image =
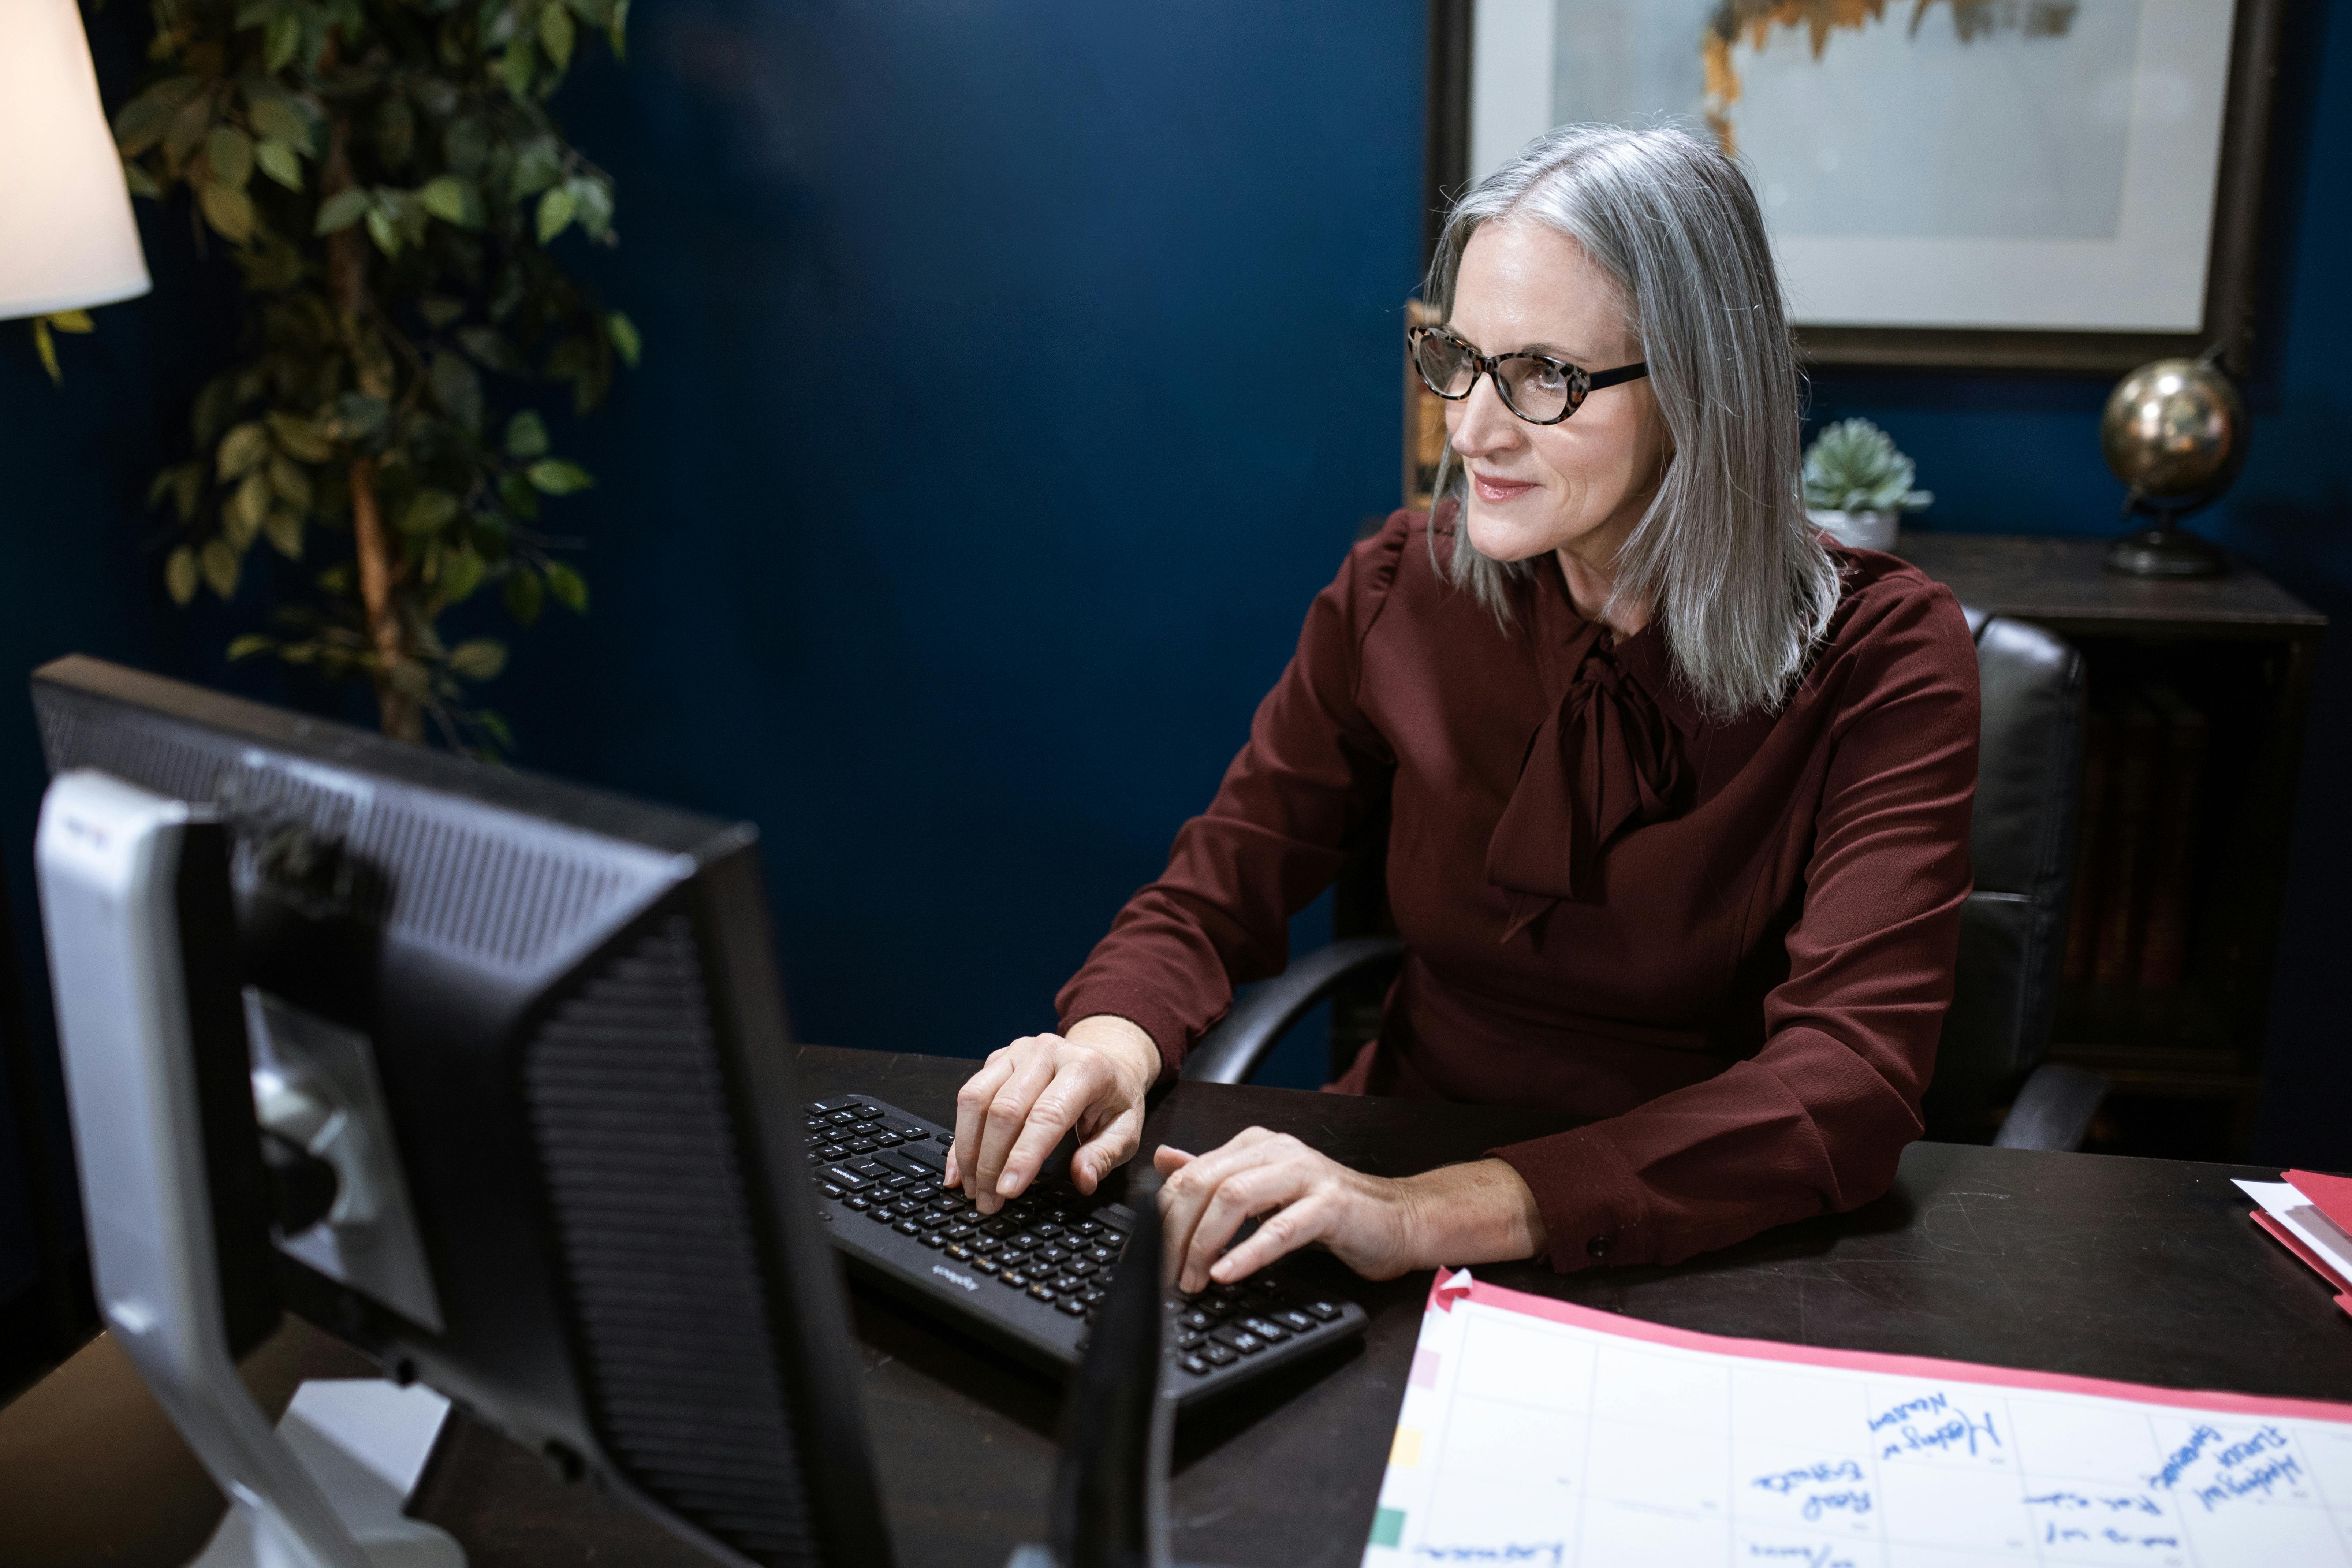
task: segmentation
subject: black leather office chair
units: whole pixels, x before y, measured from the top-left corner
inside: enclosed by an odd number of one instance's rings
[[[1970,849],[1975,888],[1963,909],[1954,1000],[1946,1019],[1925,1112],[1930,1136],[1975,1141],[2010,1107],[1993,1141],[1999,1146],[2057,1150],[2077,1149],[2107,1084],[2101,1076],[2044,1060],[2054,1012],[2073,863],[2084,721],[2084,670],[2080,655],[2060,638],[2031,624],[1968,611],[1978,652],[1982,703],[1979,784],[1972,812]],[[1246,1082],[1290,1026],[1333,994],[1384,986],[1404,950],[1393,936],[1349,936],[1293,963],[1285,973],[1254,991],[1188,1055],[1181,1075],[1190,1080]],[[1373,897],[1379,886],[1376,848],[1367,851]]]

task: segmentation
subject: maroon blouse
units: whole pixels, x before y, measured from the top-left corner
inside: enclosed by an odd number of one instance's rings
[[[1553,1267],[1675,1261],[1793,1219],[1866,1203],[1890,1187],[1900,1149],[1914,1138],[1952,981],[1977,764],[1979,699],[1973,643],[1951,593],[1889,555],[1837,550],[1843,591],[1826,638],[1785,708],[1729,724],[1708,721],[1676,679],[1658,626],[1619,640],[1577,614],[1552,559],[1521,584],[1512,631],[1433,567],[1424,514],[1401,512],[1355,551],[1309,611],[1297,649],[1205,814],[1183,826],[1163,877],[1137,894],[1056,1001],[1064,1026],[1097,1013],[1130,1018],[1157,1041],[1169,1072],[1230,1006],[1233,988],[1286,966],[1286,921],[1333,880],[1354,832],[1390,797],[1389,902],[1409,952],[1376,1039],[1336,1087],[1348,1091],[1541,1107],[1601,1119],[1574,1131],[1496,1150],[1532,1188],[1548,1226]]]

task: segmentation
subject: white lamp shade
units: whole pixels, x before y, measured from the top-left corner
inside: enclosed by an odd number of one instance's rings
[[[100,102],[94,69],[75,0],[0,0],[0,319],[37,315],[110,303],[146,293],[151,287],[116,147]]]

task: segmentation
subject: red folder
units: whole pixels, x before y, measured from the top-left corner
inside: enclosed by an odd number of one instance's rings
[[[2290,1170],[2281,1176],[2326,1217],[2348,1233],[2352,1233],[2352,1179]],[[2348,1316],[2352,1316],[2352,1283],[2267,1212],[2257,1207],[2250,1215],[2254,1223],[2322,1277],[2336,1291],[2336,1305]]]

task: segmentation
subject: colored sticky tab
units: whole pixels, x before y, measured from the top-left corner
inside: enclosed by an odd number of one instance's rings
[[[1392,1468],[1410,1468],[1418,1467],[1423,1443],[1423,1434],[1419,1430],[1400,1426],[1395,1433],[1389,1462]]]
[[[1391,1508],[1381,1508],[1376,1510],[1369,1544],[1379,1547],[1396,1548],[1400,1542],[1405,1518],[1405,1510]]]
[[[2340,1228],[2352,1234],[2352,1178],[2322,1174],[2290,1169],[2281,1178],[2294,1186],[2306,1200]]]
[[[1474,1282],[1468,1269],[1462,1269],[1448,1275],[1441,1274],[1433,1290],[1433,1299],[1440,1310],[1450,1311],[1454,1301],[1468,1299]]]
[[[1438,1352],[1424,1348],[1417,1348],[1413,1356],[1408,1377],[1409,1387],[1434,1388],[1442,1357]]]

